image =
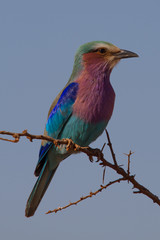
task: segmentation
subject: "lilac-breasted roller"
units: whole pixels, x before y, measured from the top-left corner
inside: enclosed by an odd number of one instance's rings
[[[80,146],[87,146],[98,138],[102,133],[106,127],[111,117],[113,111],[115,99],[115,93],[110,82],[110,75],[113,68],[120,60],[120,59],[134,57],[139,57],[136,53],[121,49],[108,42],[100,41],[93,41],[80,46],[76,54],[72,73],[68,82],[62,91],[58,95],[51,105],[48,115],[48,119],[45,127],[44,134],[57,139],[67,138],[71,139]],[[39,160],[35,170],[35,174],[38,178],[27,202],[25,213],[27,217],[33,216],[53,176],[61,161],[68,157],[72,153],[66,151],[66,146],[62,145],[59,148],[55,147],[53,143],[42,140],[39,156]]]

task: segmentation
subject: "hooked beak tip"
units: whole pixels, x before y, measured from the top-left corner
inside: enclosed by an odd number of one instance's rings
[[[130,58],[135,57],[139,57],[139,55],[133,52],[127,50],[121,49],[120,52],[116,53],[115,56],[116,59]]]

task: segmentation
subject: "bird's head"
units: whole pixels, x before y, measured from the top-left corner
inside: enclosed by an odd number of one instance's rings
[[[80,46],[75,56],[75,59],[73,71],[78,72],[83,69],[86,69],[90,71],[96,71],[104,72],[109,71],[110,73],[113,68],[121,59],[125,58],[138,57],[136,53],[126,50],[121,49],[110,43],[102,41],[93,41]]]

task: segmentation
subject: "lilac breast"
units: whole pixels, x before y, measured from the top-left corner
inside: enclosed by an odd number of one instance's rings
[[[73,114],[86,121],[92,123],[97,123],[102,121],[106,121],[108,122],[111,117],[113,111],[115,98],[115,94],[113,89],[110,83],[109,79],[110,78],[105,75],[107,74],[101,74],[97,76],[95,78],[89,74],[85,72],[78,78],[79,79],[75,82],[78,82],[79,86],[77,97],[73,107]]]

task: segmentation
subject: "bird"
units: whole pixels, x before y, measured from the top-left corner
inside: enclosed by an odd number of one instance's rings
[[[73,142],[83,147],[87,146],[98,138],[104,131],[112,115],[115,101],[115,93],[110,81],[110,75],[113,69],[121,59],[136,57],[139,56],[135,53],[127,50],[121,49],[111,43],[103,41],[93,41],[81,45],[76,52],[72,73],[67,83],[54,100],[49,110],[47,121],[45,126],[44,135],[59,139],[69,138],[73,140]],[[67,158],[72,152],[66,150],[66,148],[63,144],[57,147],[52,143],[42,139],[39,155],[39,159],[34,172],[35,176],[38,178],[28,199],[25,211],[25,216],[29,217],[33,216],[53,177],[61,161]]]

